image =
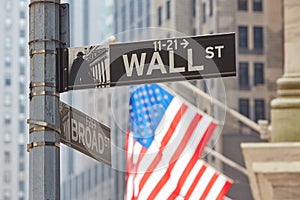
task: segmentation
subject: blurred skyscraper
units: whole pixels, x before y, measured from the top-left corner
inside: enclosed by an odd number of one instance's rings
[[[28,171],[26,146],[28,135],[28,129],[26,123],[28,116],[28,74],[29,70],[28,57],[28,0],[22,0],[16,1],[10,0],[6,0],[2,2],[0,15],[1,19],[0,25],[1,25],[0,37],[2,38],[0,42],[1,67],[0,74],[1,79],[0,88],[1,95],[0,102],[0,110],[1,116],[0,125],[1,129],[0,148],[0,200],[22,200],[27,199],[27,189]]]

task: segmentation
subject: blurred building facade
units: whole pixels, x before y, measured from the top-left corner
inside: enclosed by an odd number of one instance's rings
[[[226,90],[226,95],[227,105],[249,118],[257,123],[261,119],[270,121],[270,101],[276,97],[276,79],[281,76],[283,68],[283,24],[282,1],[278,0],[234,0],[224,1],[202,0],[196,1],[198,12],[196,12],[195,24],[201,24],[195,27],[196,31],[199,35],[227,32],[236,32],[237,74],[236,79],[227,78],[223,79]],[[241,152],[240,143],[245,141],[254,142],[260,140],[258,134],[231,116],[227,115],[222,134],[222,153],[234,161],[245,166]],[[224,173],[236,180],[236,184],[234,184],[228,195],[232,198],[236,199],[252,199],[248,181],[248,178],[225,165],[223,167]],[[206,85],[209,89],[209,92],[217,96],[220,95],[218,86],[217,88],[214,80],[208,80]],[[214,105],[210,105],[204,109],[213,115],[217,115],[217,109]]]
[[[28,187],[27,183],[28,177],[28,157],[26,151],[26,147],[28,132],[26,121],[28,117],[28,74],[29,70],[28,57],[28,48],[27,44],[28,40],[28,0],[15,1],[11,0],[2,1],[0,16],[2,19],[0,23],[1,27],[0,35],[2,39],[0,43],[1,64],[2,68],[0,72],[1,81],[0,86],[1,95],[0,102],[0,111],[1,115],[0,126],[2,131],[0,141],[0,200],[12,200],[14,199],[21,200],[27,199],[27,195]]]
[[[62,145],[61,150],[61,200],[78,199],[118,199],[114,190],[116,187],[116,180],[113,180],[116,176],[111,168],[88,157],[66,146]],[[105,43],[112,34],[111,28],[112,24],[112,10],[113,0],[91,0],[87,1],[83,0],[66,0],[63,2],[70,3],[70,31],[71,47],[86,46]],[[92,90],[70,91],[61,95],[61,100],[80,110],[104,124],[111,127],[110,121],[111,113],[110,109],[111,105],[110,92],[108,89],[99,89],[97,90]]]
[[[222,83],[216,79],[191,82],[215,98],[226,100],[227,105],[256,122],[260,119],[270,120],[270,102],[276,95],[276,80],[282,74],[283,58],[282,4],[280,0],[190,0],[186,1],[172,0],[112,0],[107,3],[109,12],[99,23],[107,23],[108,37],[111,32],[115,35],[118,42],[131,41],[154,38],[165,38],[188,35],[199,35],[232,32],[236,32],[237,78],[224,78]],[[112,170],[101,164],[94,163],[88,158],[73,158],[74,172],[66,180],[63,185],[63,195],[67,194],[64,199],[68,199],[69,195],[74,199],[82,199],[79,193],[90,199],[121,199],[124,193],[124,173],[119,172],[125,167],[124,158],[116,150],[113,154],[113,168],[118,170]],[[126,130],[126,107],[128,96],[127,90],[113,90],[103,89],[99,91],[85,91],[87,96],[79,100],[78,106],[85,105],[83,109],[101,122],[110,125],[112,132],[113,144],[122,149],[125,143],[124,134]],[[236,162],[244,166],[244,162],[241,152],[240,143],[245,141],[249,142],[260,141],[258,134],[227,114],[221,137],[217,135],[212,138],[210,145],[219,152]],[[205,159],[236,182],[227,196],[236,199],[252,199],[247,177],[222,163],[217,159],[209,155]],[[198,97],[192,92],[172,83],[168,85],[186,99],[211,115],[217,117],[223,112],[215,106]],[[84,29],[86,33],[80,33],[81,28],[73,28],[73,38],[82,37],[90,31],[94,31],[93,26],[88,29]],[[118,116],[123,116],[124,120],[119,120]],[[221,92],[223,86],[227,92]],[[84,164],[84,168],[76,167]],[[77,14],[72,19],[76,21]],[[73,5],[77,6],[73,0]]]

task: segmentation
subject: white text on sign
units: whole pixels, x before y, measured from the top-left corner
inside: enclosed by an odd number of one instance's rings
[[[71,130],[72,130],[71,134],[71,138],[72,140],[82,144],[84,146],[89,149],[97,152],[101,154],[105,153],[104,152],[104,148],[108,146],[109,138],[100,133],[96,132],[96,127],[94,126],[92,127],[88,124],[82,124],[81,122],[74,120],[76,119],[71,119]]]
[[[152,75],[154,70],[160,70],[161,74],[172,73],[178,73],[187,71],[190,72],[196,71],[200,71],[204,70],[204,65],[194,66],[193,53],[193,49],[187,49],[187,70],[185,66],[179,67],[175,67],[174,58],[174,50],[169,50],[169,71],[167,72],[166,68],[159,51],[155,51],[152,55],[146,53],[142,53],[139,59],[137,54],[132,54],[130,62],[127,54],[122,56],[126,74],[128,77],[132,76],[133,70],[135,68],[138,76],[148,75]],[[206,59],[212,59],[216,56],[221,59],[222,55],[222,50],[224,49],[224,45],[217,46],[210,46],[205,48],[206,55]],[[145,70],[145,61],[147,56],[151,56],[150,64],[148,65],[148,69]],[[177,42],[175,46],[177,48]],[[214,51],[217,50],[217,53]]]

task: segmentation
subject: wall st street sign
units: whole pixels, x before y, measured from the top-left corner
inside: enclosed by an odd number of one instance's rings
[[[131,43],[110,44],[110,86],[123,85],[128,85],[161,82],[163,82],[209,78],[225,76],[232,76],[236,75],[235,60],[235,41],[234,34],[227,34],[223,35],[215,35],[177,38],[161,40],[155,40]]]
[[[62,79],[65,79],[59,82],[60,92],[71,90],[89,88],[109,87],[150,83],[212,78],[232,76],[236,76],[235,37],[234,33],[213,35],[198,36],[175,38],[159,40],[152,40],[128,43],[118,43],[114,44],[72,48],[65,49],[63,54],[60,54],[62,58],[60,62],[64,69]]]
[[[110,128],[102,124],[94,119],[74,108],[60,101],[61,130],[61,142],[83,153],[88,156],[108,165],[111,166],[111,149],[110,132]]]

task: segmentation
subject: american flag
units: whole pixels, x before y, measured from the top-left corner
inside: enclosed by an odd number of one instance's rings
[[[199,159],[203,151],[206,144],[213,133],[217,125],[210,116],[200,113],[193,105],[188,105],[165,90],[156,84],[146,85],[133,88],[130,100],[130,115],[129,130],[126,137],[126,151],[127,167],[126,186],[127,184],[125,199],[213,199],[223,199],[232,184],[230,180]]]

